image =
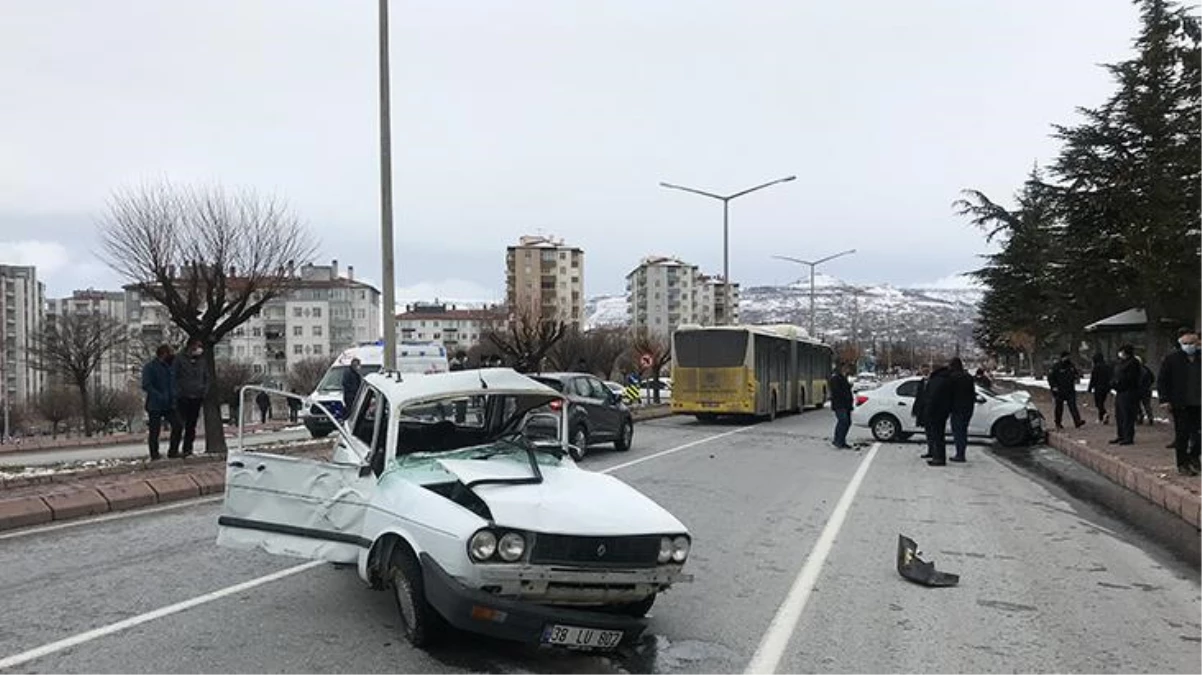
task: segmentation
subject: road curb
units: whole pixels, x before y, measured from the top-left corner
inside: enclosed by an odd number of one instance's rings
[[[28,496],[12,499],[0,500],[0,530],[44,524],[53,521],[53,511],[40,496]]]
[[[1202,499],[1185,489],[1161,480],[1155,473],[1129,463],[1124,460],[1076,441],[1062,434],[1053,431],[1048,433],[1048,445],[1128,490],[1181,519],[1198,530],[1202,521]]]
[[[654,404],[632,409],[632,419],[636,422],[662,418],[671,416],[674,414],[671,409],[670,404],[663,403],[659,404]]]

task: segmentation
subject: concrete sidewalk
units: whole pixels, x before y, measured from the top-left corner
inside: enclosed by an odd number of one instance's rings
[[[22,437],[19,443],[0,442],[0,455],[16,452],[32,452],[42,450],[56,450],[145,443],[146,431],[136,433],[124,433],[87,436],[75,435],[71,436],[61,435],[57,437],[46,436]],[[271,431],[301,424],[301,422],[290,422],[286,420],[272,420],[265,424],[247,424],[244,428],[246,432],[265,430]],[[237,425],[224,425],[224,433],[227,438],[237,437]],[[203,418],[198,424],[196,438],[201,441],[204,437]],[[170,435],[166,426],[161,434],[164,440]]]

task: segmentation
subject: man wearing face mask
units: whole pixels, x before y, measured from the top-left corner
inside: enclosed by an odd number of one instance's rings
[[[1200,472],[1199,458],[1202,447],[1202,369],[1202,359],[1199,355],[1199,337],[1197,330],[1182,331],[1178,341],[1180,349],[1166,356],[1161,366],[1159,376],[1159,393],[1161,405],[1171,406],[1174,428],[1174,443],[1178,472],[1183,475],[1196,476]]]
[[[1110,442],[1111,444],[1132,445],[1134,441],[1136,413],[1140,397],[1140,367],[1134,356],[1134,347],[1129,344],[1121,346],[1118,355],[1119,359],[1114,368],[1113,388],[1116,393],[1115,408],[1115,418],[1118,436]]]
[[[183,426],[183,439],[182,456],[192,456],[199,416],[210,385],[208,370],[203,353],[203,344],[201,340],[193,338],[188,343],[184,353],[173,360],[175,395]]]

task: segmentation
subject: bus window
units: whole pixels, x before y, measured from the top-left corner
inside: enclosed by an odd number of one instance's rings
[[[686,368],[707,367],[734,367],[743,366],[746,357],[748,333],[740,331],[680,331],[675,334],[675,352],[673,356],[678,366]]]

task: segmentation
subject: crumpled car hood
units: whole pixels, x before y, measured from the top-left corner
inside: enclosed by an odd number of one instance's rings
[[[634,488],[611,476],[566,465],[562,466],[539,466],[545,480],[540,484],[518,485],[485,484],[471,488],[487,505],[498,525],[538,532],[587,536],[607,536],[686,533],[688,529],[670,513]],[[531,474],[527,464],[509,461],[445,459],[437,462],[465,484],[485,478],[528,478]]]

